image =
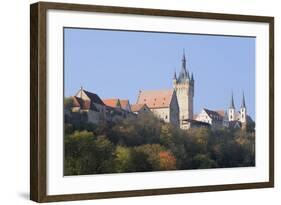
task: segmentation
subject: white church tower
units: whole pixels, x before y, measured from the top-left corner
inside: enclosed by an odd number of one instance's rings
[[[234,121],[235,119],[235,109],[234,100],[233,93],[232,93],[230,105],[228,109],[228,120],[230,121]]]
[[[180,127],[183,129],[187,129],[184,124],[184,121],[188,119],[193,119],[193,107],[194,87],[194,80],[193,73],[190,78],[190,76],[188,71],[186,67],[186,61],[185,52],[183,52],[181,70],[178,77],[177,78],[176,71],[173,78],[173,87],[176,93],[179,107],[179,113]]]
[[[242,102],[240,110],[240,122],[242,123],[242,127],[247,124],[247,112],[245,100],[244,91],[243,93]]]

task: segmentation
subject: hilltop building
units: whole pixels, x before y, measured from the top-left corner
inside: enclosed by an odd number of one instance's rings
[[[137,99],[137,103],[135,104],[146,104],[147,107],[158,117],[166,122],[169,122],[175,125],[179,125],[179,108],[176,94],[174,90],[173,89],[169,89],[167,90],[158,90],[140,91]]]
[[[189,125],[188,127],[187,120],[192,120],[193,118],[193,114],[194,110],[193,106],[194,88],[194,78],[192,73],[190,78],[190,75],[186,65],[186,60],[185,53],[183,53],[182,61],[181,70],[178,76],[178,78],[176,72],[174,73],[173,82],[173,89],[175,90],[179,107],[179,119],[180,127],[183,129],[188,129]]]
[[[131,106],[131,111],[134,112],[134,113],[139,115],[140,114],[151,113],[151,111],[147,105],[145,104],[134,104],[132,105]]]
[[[243,92],[241,107],[240,106],[240,111],[236,112],[234,102],[234,98],[232,93],[230,104],[230,105],[227,111],[221,110],[217,110],[215,111],[204,108],[202,110],[199,114],[194,117],[195,120],[208,123],[213,127],[216,128],[224,127],[239,128],[245,128],[247,124],[252,123],[253,123],[253,121],[249,115],[247,115],[247,111],[246,106],[244,93]]]
[[[85,90],[81,86],[81,89],[77,92],[75,96],[70,97],[72,103],[72,107],[71,109],[72,113],[83,113],[86,117],[86,121],[96,124],[103,122],[116,122],[127,117],[136,117],[136,114],[131,111],[129,100],[125,99],[106,99],[102,100],[98,95]],[[71,115],[74,116],[76,115]]]
[[[244,94],[243,92],[242,98],[242,102],[240,108],[240,110],[236,112],[235,106],[234,103],[234,98],[232,93],[230,105],[228,109],[228,119],[229,123],[233,123],[232,124],[236,122],[240,123],[240,125],[243,129],[244,128],[248,125],[247,124],[253,123],[253,121],[252,119],[247,113],[246,103]]]
[[[76,95],[71,98],[73,102],[72,112],[82,112],[87,113],[88,121],[95,123],[104,122],[114,122],[127,117],[135,117],[139,114],[150,112],[155,113],[153,114],[164,121],[164,122],[171,123],[184,129],[203,127],[219,128],[224,127],[245,128],[248,123],[252,123],[253,121],[247,113],[246,103],[244,93],[243,93],[241,106],[239,111],[235,111],[234,98],[232,93],[230,102],[229,109],[214,110],[203,108],[199,114],[194,115],[194,106],[195,82],[193,73],[190,73],[187,67],[187,62],[185,52],[183,52],[180,71],[178,75],[175,71],[172,81],[172,89],[150,90],[140,90],[138,94],[136,104],[131,105],[129,100],[116,98],[106,99],[100,99],[98,95],[87,91],[82,88],[78,91]]]
[[[183,129],[187,129],[190,127],[187,120],[193,120],[193,108],[194,86],[194,80],[193,73],[190,78],[189,70],[187,70],[185,53],[183,53],[182,61],[181,65],[181,69],[178,78],[175,71],[173,81],[173,89],[161,90],[143,90],[139,91],[139,93],[136,104],[146,104],[151,111],[157,116],[165,121],[179,126]]]

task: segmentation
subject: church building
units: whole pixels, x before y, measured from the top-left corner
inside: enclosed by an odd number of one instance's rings
[[[246,105],[244,93],[243,93],[242,97],[242,101],[241,105],[240,110],[236,112],[234,102],[234,98],[232,93],[230,105],[228,109],[228,120],[230,124],[232,123],[239,122],[242,128],[245,128],[247,124],[253,123],[253,121],[251,117],[247,114],[247,110]]]
[[[202,110],[198,115],[194,116],[194,120],[204,122],[211,124],[212,128],[220,128],[224,127],[233,128],[246,128],[247,124],[249,124],[254,123],[252,119],[247,113],[245,98],[244,93],[243,93],[241,106],[239,111],[236,111],[234,103],[234,99],[233,94],[232,94],[229,107],[227,111],[219,110],[215,110],[215,111],[204,108]]]
[[[236,112],[234,104],[233,94],[231,97],[231,102],[227,111],[224,109],[214,110],[203,108],[201,112],[195,115],[194,114],[194,88],[195,82],[193,74],[190,73],[187,67],[187,61],[184,51],[181,62],[181,68],[179,74],[175,72],[173,78],[173,89],[167,90],[160,90],[152,91],[150,90],[140,91],[138,97],[136,104],[146,104],[149,109],[158,117],[166,122],[176,124],[183,129],[189,129],[193,127],[206,127],[206,124],[213,128],[230,127],[236,128],[237,127],[244,128],[248,123],[253,121],[247,113],[244,92],[243,95],[240,111]]]
[[[239,111],[236,112],[234,102],[234,98],[232,93],[229,109],[214,110],[203,108],[201,112],[197,114],[194,114],[194,88],[195,82],[193,74],[188,71],[186,57],[184,51],[183,53],[179,75],[175,72],[173,77],[171,89],[153,90],[140,90],[137,99],[136,104],[131,105],[128,99],[111,98],[101,100],[98,95],[87,91],[81,88],[76,95],[72,97],[73,105],[72,112],[82,112],[87,113],[89,122],[98,123],[104,121],[114,122],[129,117],[136,117],[140,114],[150,112],[165,122],[173,124],[180,127],[182,129],[186,129],[201,127],[209,127],[213,128],[230,127],[234,128],[239,127],[245,128],[247,124],[254,122],[247,113],[245,98],[244,93],[243,93],[241,106]]]
[[[185,53],[183,53],[181,65],[181,69],[179,73],[178,78],[176,72],[174,73],[173,82],[173,89],[163,90],[145,90],[140,91],[137,100],[136,104],[146,104],[151,111],[157,116],[167,122],[178,125],[183,129],[189,129],[190,126],[187,124],[188,120],[193,120],[193,108],[194,86],[194,78],[192,73],[191,77],[188,70],[187,70]]]
[[[147,90],[139,91],[139,93],[136,104],[145,104],[154,114],[156,116],[168,123],[171,123],[175,125],[179,125],[179,108],[176,94],[174,90],[172,89],[169,89],[165,90]]]

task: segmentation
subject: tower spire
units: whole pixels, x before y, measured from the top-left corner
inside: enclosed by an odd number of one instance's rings
[[[246,108],[245,98],[244,94],[244,90],[243,92],[242,102],[241,107],[242,108]]]
[[[172,78],[176,80],[177,78],[176,73],[176,69],[174,72],[174,78]]]
[[[228,108],[233,108],[234,110],[235,107],[234,102],[233,91],[231,97],[230,107]]]
[[[183,49],[183,53],[182,62],[182,70],[183,68],[186,73],[186,60],[185,53],[185,49]]]
[[[191,79],[189,75],[187,67],[186,62],[185,50],[183,48],[182,59],[181,57],[180,67],[181,65],[180,71],[177,75],[174,76],[178,78],[175,80],[174,78],[173,83],[173,87],[175,91],[177,97],[179,108],[179,122],[180,128],[184,129],[188,129],[188,127],[186,124],[186,120],[189,119],[193,119],[194,115],[193,114],[193,107],[194,87],[194,81],[191,81]]]
[[[183,49],[182,63],[181,70],[178,76],[178,81],[181,82],[185,82],[190,80],[189,72],[187,71],[186,67],[186,63],[185,50]]]

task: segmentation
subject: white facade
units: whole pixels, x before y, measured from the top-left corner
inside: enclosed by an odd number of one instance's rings
[[[235,119],[235,109],[233,108],[229,108],[228,111],[228,120],[230,121],[234,121]]]
[[[247,115],[247,114],[245,106],[243,109],[243,106],[240,110],[240,119],[241,123],[246,123]]]
[[[212,124],[212,120],[210,116],[208,115],[204,109],[197,115],[197,116],[195,120],[208,123],[211,124]]]
[[[169,107],[165,108],[160,108],[150,109],[154,114],[154,115],[160,119],[162,119],[167,123],[171,122],[170,121],[170,111]]]
[[[232,95],[230,107],[229,106],[228,112],[229,118],[229,122],[237,121],[241,123],[242,124],[242,128],[245,128],[248,122],[247,121],[248,118],[251,118],[247,115],[247,111],[246,106],[244,93],[243,92],[241,107],[240,106],[240,111],[236,112],[235,110],[233,94]]]
[[[218,111],[214,111],[210,110],[204,108],[197,116],[195,120],[198,121],[207,123],[211,125],[211,127],[216,128],[220,128],[224,126],[225,126],[228,121],[225,121],[224,115],[223,117]]]

